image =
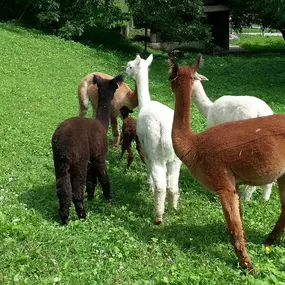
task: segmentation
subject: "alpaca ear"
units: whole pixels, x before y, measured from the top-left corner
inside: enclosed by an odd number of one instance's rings
[[[93,76],[92,83],[95,85],[101,80],[103,79],[99,76],[94,74]]]
[[[121,74],[118,75],[111,80],[116,84],[121,85],[124,81],[124,76]]]
[[[169,59],[169,64],[170,68],[169,71],[169,75],[170,79],[172,79],[176,77],[178,73],[178,64],[176,62],[174,57],[172,56],[170,56]]]
[[[208,81],[208,78],[202,75],[197,72],[195,72],[194,77],[195,80],[199,80],[200,81],[204,80]]]
[[[146,60],[147,65],[150,66],[153,60],[153,56],[151,53],[148,58]]]
[[[135,60],[136,65],[139,66],[141,59],[140,55],[138,53]]]
[[[197,59],[196,62],[190,67],[194,69],[194,71],[197,71],[202,65],[204,61],[202,55],[200,54]]]

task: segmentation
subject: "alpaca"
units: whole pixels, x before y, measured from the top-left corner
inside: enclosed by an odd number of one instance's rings
[[[252,272],[253,266],[246,250],[239,195],[238,184],[259,185],[264,185],[277,180],[281,203],[281,215],[274,228],[265,241],[265,245],[272,245],[283,233],[285,225],[285,115],[274,115],[226,123],[214,126],[198,134],[194,133],[190,126],[190,117],[191,94],[195,73],[203,60],[200,55],[197,62],[191,66],[180,66],[175,62],[174,58],[170,58],[170,68],[169,75],[171,88],[175,95],[175,107],[172,134],[173,146],[176,154],[188,168],[193,176],[197,180],[209,190],[217,193],[222,206],[225,218],[240,265]]]
[[[110,188],[110,184],[106,164],[106,159],[108,148],[107,130],[108,130],[111,105],[111,101],[118,86],[117,84],[121,84],[124,78],[120,75],[110,80],[103,79],[95,74],[93,77],[93,83],[98,85],[98,110],[95,119],[77,117],[68,119],[61,123],[55,131],[52,137],[52,145],[54,164],[56,176],[56,191],[59,199],[60,207],[59,214],[64,225],[68,224],[69,210],[72,200],[75,206],[76,212],[79,218],[85,219],[86,215],[83,198],[85,183],[88,199],[92,200],[94,196],[94,192],[98,179],[102,187],[104,196],[108,201],[112,197]]]
[[[269,106],[265,102],[258,98],[251,96],[223,96],[218,99],[214,102],[209,99],[202,85],[201,80],[208,80],[206,77],[200,74],[196,73],[197,80],[194,81],[192,92],[192,96],[198,108],[207,120],[208,127],[227,122],[235,121],[258,117],[271,115],[274,113]],[[252,195],[256,189],[256,187],[247,185],[244,191],[243,200],[248,201],[250,200]],[[262,198],[267,201],[270,197],[272,189],[272,184],[269,184],[262,186],[263,190]]]
[[[175,209],[177,209],[179,194],[178,184],[181,162],[174,153],[171,137],[171,132],[173,117],[173,110],[166,106],[156,101],[152,101],[150,97],[148,83],[148,69],[154,57],[151,54],[145,61],[138,54],[135,60],[127,62],[126,73],[135,80],[138,92],[138,101],[139,111],[136,130],[145,156],[145,162],[147,167],[150,190],[155,191],[155,200],[156,216],[155,223],[158,224],[162,223],[163,219],[165,199],[167,194],[170,205]]]
[[[120,135],[118,123],[118,118],[120,115],[120,108],[125,105],[132,110],[138,106],[138,101],[136,87],[134,91],[132,91],[127,84],[123,82],[118,88],[115,93],[114,98],[111,103],[111,111],[110,115],[113,139],[114,150],[117,150],[119,145],[120,139]],[[94,75],[97,75],[104,79],[111,79],[114,77],[104,73],[97,72],[89,74],[83,78],[79,85],[78,89],[79,109],[79,116],[82,117],[86,116],[88,109],[89,102],[91,102],[93,110],[93,118],[95,118],[98,101],[98,90],[96,86],[92,82]]]
[[[127,107],[128,106],[124,106],[120,108],[121,115],[123,119],[122,132],[122,149],[121,156],[120,160],[123,156],[126,149],[128,152],[128,162],[125,171],[125,173],[130,166],[134,158],[134,155],[132,151],[132,141],[136,141],[136,148],[139,154],[142,161],[144,162],[144,156],[139,139],[136,133],[136,120],[128,116],[131,112],[132,114],[134,112]]]

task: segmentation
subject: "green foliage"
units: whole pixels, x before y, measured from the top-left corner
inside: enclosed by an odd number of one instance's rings
[[[285,0],[247,0],[243,1],[237,0],[230,0],[229,4],[231,8],[232,16],[232,22],[235,29],[240,29],[244,26],[248,26],[252,24],[260,24],[264,29],[269,28],[278,30],[282,32],[282,33],[285,40],[285,16],[284,18],[285,10]]]
[[[28,23],[44,28],[54,30],[59,35],[68,38],[82,35],[85,30],[91,27],[107,28],[112,28],[124,22],[128,17],[127,12],[123,12],[116,0],[26,0],[22,1],[16,0],[0,0],[0,2],[5,8],[0,13],[2,19],[20,19],[24,20]]]
[[[195,41],[197,40],[208,41],[210,36],[209,33],[209,27],[203,24],[205,17],[202,0],[194,0],[196,1],[188,0],[159,0],[155,1],[141,0],[126,0],[129,4],[135,23],[140,26],[149,28],[153,31],[161,31],[161,32],[165,40],[184,41]]]
[[[0,43],[1,55],[0,76],[1,80],[0,91],[1,96],[0,121],[0,158],[1,164],[0,187],[0,284],[10,285],[19,284],[37,285],[42,284],[99,285],[103,284],[142,285],[160,285],[164,284],[179,285],[240,285],[273,284],[284,285],[285,275],[285,261],[284,236],[268,253],[260,243],[276,221],[280,212],[279,196],[275,186],[269,202],[260,201],[260,193],[254,193],[252,201],[243,204],[245,228],[248,242],[247,247],[257,271],[256,276],[246,276],[239,266],[228,236],[221,207],[217,197],[193,180],[186,168],[182,167],[179,184],[181,196],[178,211],[174,212],[167,207],[164,224],[160,226],[153,225],[154,213],[154,195],[148,192],[146,171],[137,154],[129,173],[123,174],[126,163],[126,157],[119,161],[120,154],[110,148],[108,156],[108,166],[115,199],[112,205],[105,204],[100,186],[96,191],[95,201],[86,202],[88,219],[84,222],[79,221],[72,206],[70,224],[66,227],[59,226],[58,203],[55,191],[55,180],[50,142],[52,134],[59,123],[65,119],[78,114],[77,86],[80,80],[91,71],[99,71],[115,75],[122,71],[122,66],[135,57],[135,51],[127,54],[120,51],[112,52],[60,39],[54,36],[45,36],[38,32],[9,24],[0,24]],[[233,55],[222,57],[205,56],[205,63],[200,72],[210,79],[204,83],[206,91],[213,100],[224,94],[246,94],[261,97],[278,113],[285,113],[284,95],[285,57],[278,54],[263,54],[258,56],[250,55]],[[174,104],[168,81],[168,61],[166,56],[156,52],[150,71],[150,91],[151,97],[173,108]],[[193,131],[199,132],[205,129],[205,120],[194,105],[191,113]],[[180,64],[191,64],[196,55],[190,54]],[[127,83],[133,88],[133,80],[126,78]],[[110,141],[112,136],[109,130]]]

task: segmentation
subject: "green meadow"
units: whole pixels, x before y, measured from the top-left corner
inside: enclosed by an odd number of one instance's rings
[[[135,58],[137,52],[143,52],[140,47],[129,45],[119,50],[115,41],[108,45],[89,45],[61,39],[9,23],[0,23],[0,258],[0,284],[121,284],[170,284],[174,285],[189,284],[205,285],[246,284],[285,284],[285,237],[267,252],[261,243],[272,228],[280,214],[279,194],[275,185],[269,202],[262,201],[259,188],[250,202],[242,203],[248,252],[256,269],[256,275],[248,275],[239,266],[227,232],[221,207],[216,195],[209,192],[191,177],[184,165],[181,170],[180,184],[180,203],[177,211],[166,208],[164,223],[159,226],[154,226],[154,195],[148,191],[146,170],[137,153],[133,165],[127,173],[123,173],[127,160],[126,156],[119,162],[120,152],[114,152],[111,146],[108,155],[108,167],[115,198],[111,205],[105,202],[99,186],[94,201],[86,203],[88,218],[84,223],[78,219],[72,206],[69,226],[60,226],[51,148],[51,137],[58,124],[67,118],[78,115],[77,87],[81,79],[90,72],[99,71],[114,75],[123,71],[121,66]],[[285,113],[285,55],[268,51],[263,53],[233,54],[222,57],[204,55],[205,63],[199,72],[210,79],[203,86],[213,101],[223,95],[250,95],[259,97],[268,103],[276,113]],[[174,102],[168,79],[168,55],[153,50],[154,57],[149,76],[151,97],[173,108]],[[191,124],[196,133],[206,129],[205,120],[194,105],[192,107]],[[189,53],[178,63],[192,64],[197,55]],[[129,78],[125,81],[133,88],[135,83]],[[110,144],[112,138],[109,130]]]

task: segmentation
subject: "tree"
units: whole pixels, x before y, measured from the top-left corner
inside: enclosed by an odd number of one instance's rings
[[[285,41],[285,16],[284,18],[285,10],[285,1],[283,0],[229,0],[229,3],[232,15],[232,23],[234,28],[239,30],[243,28],[242,27],[251,25],[252,24],[259,24],[264,29],[266,28],[279,30],[282,34]]]
[[[165,40],[180,41],[178,42],[187,41],[192,41],[201,40],[206,42],[210,40],[209,26],[204,23],[205,18],[203,2],[202,0],[158,0],[154,1],[150,0],[126,0],[130,8],[135,24],[142,27],[151,29],[153,31],[160,31]]]
[[[89,27],[99,27],[110,28],[120,24],[120,23],[126,19],[127,14],[122,12],[122,11],[116,4],[117,0],[0,0],[1,11],[0,16],[1,19],[20,19],[30,24],[45,28],[53,29],[58,34],[65,37],[79,36]]]

